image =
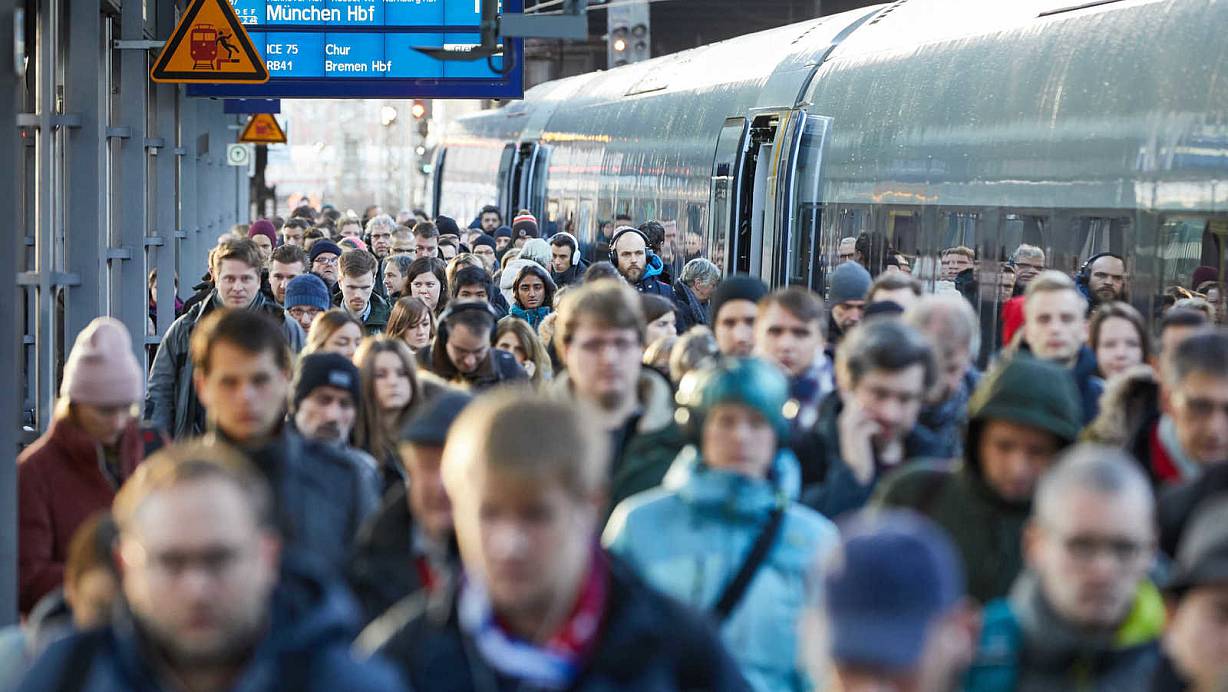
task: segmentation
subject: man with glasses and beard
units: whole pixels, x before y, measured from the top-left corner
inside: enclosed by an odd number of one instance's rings
[[[166,448],[143,465],[117,496],[112,510],[120,532],[116,552],[121,567],[124,607],[107,627],[78,634],[53,646],[35,665],[19,689],[234,690],[383,690],[399,688],[395,674],[379,662],[356,662],[348,652],[357,617],[350,598],[319,575],[312,564],[283,550],[275,525],[272,495],[261,477],[228,447],[192,445]]]

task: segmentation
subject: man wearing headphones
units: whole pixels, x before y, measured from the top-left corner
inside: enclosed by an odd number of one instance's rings
[[[625,226],[616,230],[610,244],[610,261],[629,284],[641,293],[657,294],[675,302],[674,291],[670,285],[659,280],[663,267],[661,259],[649,249],[647,236],[635,227]]]
[[[1097,306],[1103,303],[1128,300],[1126,285],[1127,274],[1124,260],[1117,255],[1107,252],[1092,256],[1084,265],[1075,279],[1080,291],[1089,302],[1089,312],[1094,311]]]
[[[575,283],[580,283],[589,263],[582,259],[577,239],[571,234],[567,232],[559,232],[550,238],[551,252],[551,262],[550,269],[551,277],[558,288]]]
[[[418,355],[419,365],[451,384],[476,391],[511,382],[527,381],[528,377],[511,353],[493,348],[491,344],[495,325],[495,316],[492,308],[484,301],[467,300],[454,303],[440,316],[437,334],[430,349],[421,349]]]

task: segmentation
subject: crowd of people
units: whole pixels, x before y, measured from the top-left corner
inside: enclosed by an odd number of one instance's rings
[[[1129,300],[1128,261],[1108,253],[1092,256],[1075,276],[1047,268],[1044,249],[1024,244],[990,274],[966,246],[943,252],[939,280],[927,287],[911,275],[912,260],[857,237],[841,240],[820,294],[799,286],[772,288],[753,275],[730,275],[658,221],[603,224],[592,247],[521,210],[507,226],[498,207],[485,207],[469,226],[419,212],[357,214],[301,206],[287,219],[259,219],[220,238],[202,278],[180,302],[145,370],[122,323],[100,316],[75,338],[51,427],[18,457],[20,625],[0,632],[0,688],[166,690],[959,690],[1219,690],[1228,680],[1228,330],[1223,329],[1218,272],[1202,267],[1152,332]],[[991,291],[1003,326],[983,372],[981,301]],[[150,332],[157,332],[156,275],[150,275]]]

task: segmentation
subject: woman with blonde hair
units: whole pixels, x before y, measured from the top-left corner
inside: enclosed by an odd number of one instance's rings
[[[385,492],[405,480],[398,453],[399,431],[422,405],[422,390],[412,353],[404,342],[380,334],[364,341],[353,357],[359,371],[361,395],[358,419],[354,432],[355,445],[371,454],[379,463]]]
[[[352,359],[363,338],[364,330],[363,324],[345,310],[338,308],[333,308],[316,316],[311,325],[303,352],[303,356],[315,352],[329,352],[341,354],[348,359]]]
[[[494,346],[512,354],[529,375],[531,383],[536,389],[552,378],[553,371],[552,364],[545,345],[528,323],[521,319],[509,316],[498,321]]]
[[[435,317],[425,302],[416,297],[406,296],[396,301],[385,329],[385,335],[392,339],[403,341],[413,353],[429,347],[436,331]]]

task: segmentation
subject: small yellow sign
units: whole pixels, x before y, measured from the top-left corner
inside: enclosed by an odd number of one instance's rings
[[[239,142],[244,143],[266,144],[287,143],[287,138],[285,132],[272,114],[263,113],[254,115],[249,121],[239,138]]]
[[[256,50],[228,0],[193,0],[159,55],[150,72],[151,79],[156,82],[183,83],[265,83],[270,78],[264,60]]]

